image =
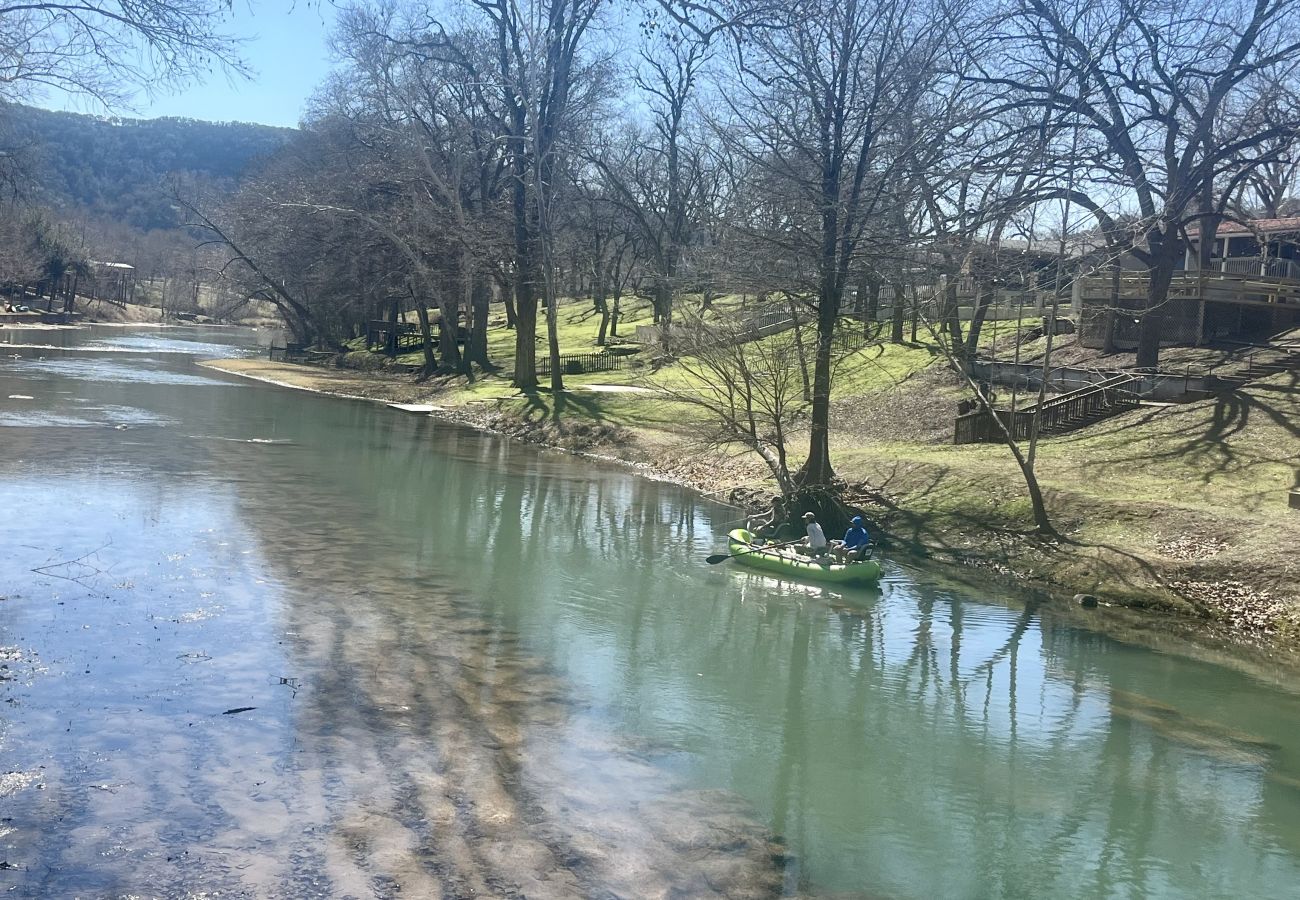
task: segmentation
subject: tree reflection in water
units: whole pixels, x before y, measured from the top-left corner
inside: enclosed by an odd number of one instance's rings
[[[96,594],[36,583],[18,545],[4,562],[12,591],[0,627],[31,636],[39,659],[92,659],[94,678],[36,678],[22,705],[10,707],[9,771],[44,771],[49,789],[14,788],[9,883],[30,895],[131,893],[205,891],[330,895],[597,894],[958,896],[1269,895],[1300,882],[1300,707],[1295,694],[1238,672],[1072,627],[1054,606],[894,564],[880,591],[835,591],[702,564],[735,514],[658,483],[390,411],[274,391],[170,385],[165,392],[73,381],[67,388],[185,423],[139,435],[41,428],[39,447],[56,470],[36,478],[11,457],[0,461],[33,533],[62,533],[69,547],[103,539],[98,522],[111,522],[122,589],[100,584]],[[284,446],[201,439],[199,435],[276,437]],[[199,604],[223,610],[200,623],[180,621]],[[200,649],[209,657],[199,665],[179,658]]]

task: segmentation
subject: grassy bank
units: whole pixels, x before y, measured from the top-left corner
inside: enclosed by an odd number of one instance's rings
[[[1145,407],[1071,434],[1042,440],[1037,467],[1061,540],[1043,541],[1031,535],[1029,502],[1014,460],[1001,445],[951,446],[952,415],[964,389],[946,370],[935,348],[923,344],[867,347],[847,356],[838,367],[832,419],[833,457],[838,472],[850,482],[866,482],[877,499],[872,512],[895,544],[937,557],[1032,579],[1065,593],[1093,593],[1112,603],[1174,611],[1235,635],[1300,646],[1300,564],[1293,549],[1300,537],[1300,513],[1286,506],[1300,461],[1300,387],[1291,375],[1259,381],[1228,397],[1179,406]],[[768,488],[765,467],[753,456],[701,452],[696,439],[700,413],[659,393],[656,388],[681,376],[670,365],[567,377],[565,393],[524,396],[510,386],[508,374],[416,382],[409,376],[233,359],[211,364],[229,371],[314,390],[380,400],[438,405],[440,415],[544,444],[612,457],[719,496],[734,488]],[[590,351],[596,323],[581,306],[565,308],[566,352]],[[508,363],[503,345],[497,345],[497,361]],[[791,451],[800,451],[804,437],[796,434]]]

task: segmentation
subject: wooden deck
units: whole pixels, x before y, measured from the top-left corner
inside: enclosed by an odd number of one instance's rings
[[[1171,302],[1211,302],[1274,308],[1287,307],[1300,310],[1300,282],[1287,278],[1218,271],[1175,272],[1168,295]],[[1109,302],[1112,298],[1112,278],[1108,275],[1080,277],[1076,283],[1076,297],[1083,303],[1094,301]],[[1119,296],[1120,301],[1145,301],[1150,281],[1145,273],[1125,273],[1120,277]]]

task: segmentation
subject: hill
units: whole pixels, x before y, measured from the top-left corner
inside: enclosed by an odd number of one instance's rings
[[[179,223],[160,186],[171,173],[191,173],[218,183],[232,185],[253,163],[281,148],[295,132],[291,129],[236,122],[210,122],[179,118],[139,119],[113,118],[48,110],[14,104],[0,105],[0,118],[9,152],[19,160],[22,172],[17,188],[30,202],[64,212],[79,211],[146,231],[173,228]]]

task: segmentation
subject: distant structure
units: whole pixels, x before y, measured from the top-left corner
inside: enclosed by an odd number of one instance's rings
[[[135,267],[129,264],[120,262],[104,262],[91,260],[90,264],[92,275],[91,299],[99,301],[105,301],[120,306],[133,302],[135,286]]]
[[[1199,236],[1193,227],[1182,268],[1174,274],[1163,313],[1162,344],[1200,345],[1222,339],[1255,341],[1300,325],[1300,216],[1222,223],[1215,233],[1212,265],[1199,270]],[[1137,348],[1140,326],[1139,316],[1145,305],[1149,276],[1125,268],[1112,272],[1096,272],[1074,280],[1073,305],[1079,324],[1079,342],[1086,347],[1113,351]]]

